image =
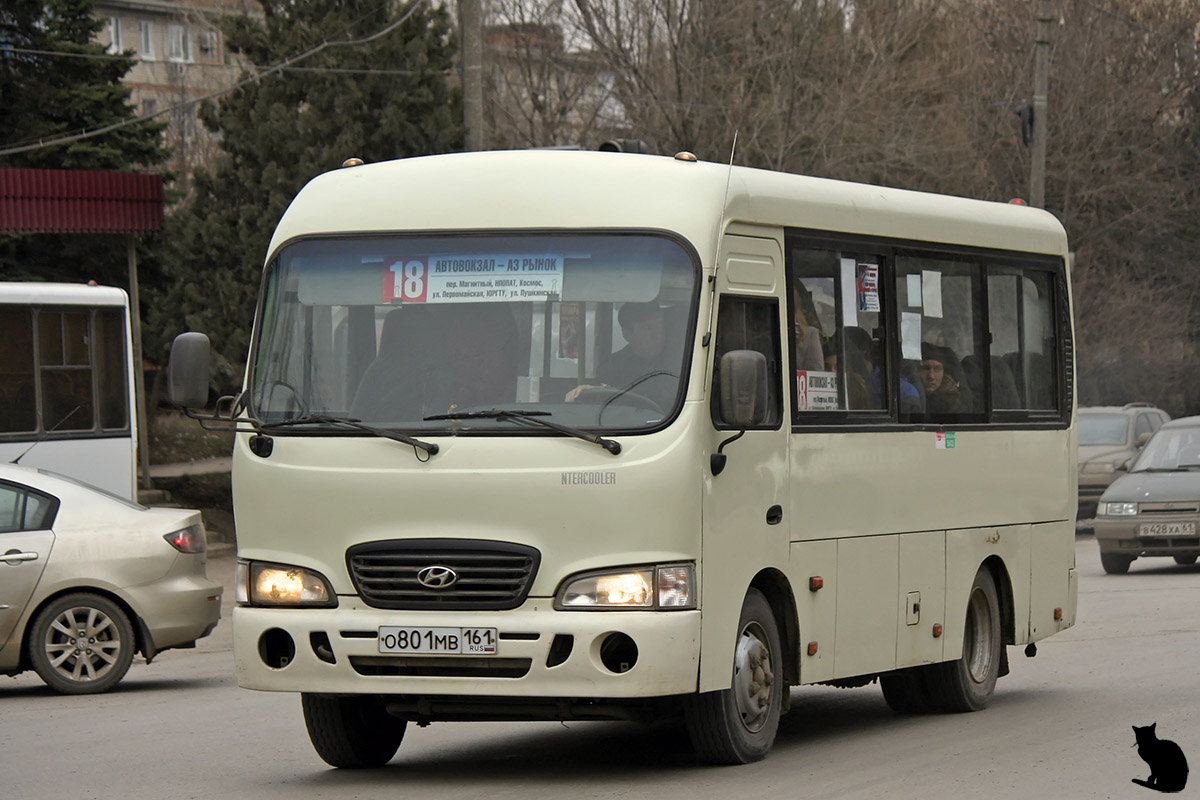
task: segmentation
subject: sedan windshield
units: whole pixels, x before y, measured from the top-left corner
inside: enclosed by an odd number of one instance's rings
[[[1120,446],[1126,444],[1129,418],[1122,414],[1080,414],[1078,421],[1078,445],[1083,446],[1101,446],[1105,445]]]
[[[338,419],[382,428],[432,432],[441,430],[555,434],[549,425],[513,425],[514,417],[533,414],[557,425],[593,430],[633,430],[659,427],[674,416],[682,399],[697,291],[697,265],[680,243],[660,235],[599,235],[453,236],[306,240],[287,246],[269,266],[251,368],[251,411],[261,422],[276,423],[304,416],[313,423],[288,426],[288,433],[359,432]],[[499,409],[512,414],[469,413]]]
[[[1161,428],[1150,440],[1143,449],[1132,467],[1130,472],[1200,470],[1200,427]]]

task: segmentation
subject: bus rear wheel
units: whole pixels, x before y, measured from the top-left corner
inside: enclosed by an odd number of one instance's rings
[[[783,696],[787,688],[783,674],[781,645],[777,625],[770,605],[758,590],[752,588],[747,594],[740,616],[730,689],[693,695],[684,702],[685,722],[693,747],[702,760],[716,764],[743,764],[763,759],[771,749],[778,729]]]
[[[305,721],[311,743],[318,754],[326,763],[339,768],[370,768],[383,766],[395,755],[401,743],[408,722],[388,715],[380,698],[373,696],[329,696],[302,692],[301,698]]]
[[[998,595],[992,575],[986,568],[981,568],[975,578],[969,594],[963,636],[963,653],[960,659],[927,666],[924,674],[926,686],[933,704],[938,710],[950,712],[964,712],[981,710],[986,707],[993,693],[1002,663],[1002,632]]]

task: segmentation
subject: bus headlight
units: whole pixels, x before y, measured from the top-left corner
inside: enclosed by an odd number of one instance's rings
[[[317,572],[299,567],[271,563],[238,561],[235,583],[236,602],[241,605],[288,607],[334,607],[337,602],[327,580]]]
[[[1138,504],[1133,502],[1102,503],[1102,514],[1108,516],[1136,516],[1138,512]]]
[[[690,609],[696,606],[694,566],[689,564],[671,564],[589,573],[573,577],[564,583],[555,600],[555,607],[560,610],[634,610],[639,609],[658,610]]]

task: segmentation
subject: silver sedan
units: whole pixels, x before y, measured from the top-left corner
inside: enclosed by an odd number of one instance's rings
[[[206,536],[199,511],[143,507],[71,479],[19,465],[4,464],[0,466],[0,674],[14,675],[32,668],[52,688],[63,693],[84,694],[108,691],[124,677],[138,651],[148,661],[169,648],[190,647],[214,630],[220,617],[221,585],[206,578]]]

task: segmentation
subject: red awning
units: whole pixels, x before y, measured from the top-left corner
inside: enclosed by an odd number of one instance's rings
[[[32,169],[0,169],[0,231],[15,233],[135,233],[160,229],[163,221],[163,189],[161,176],[152,174]]]

